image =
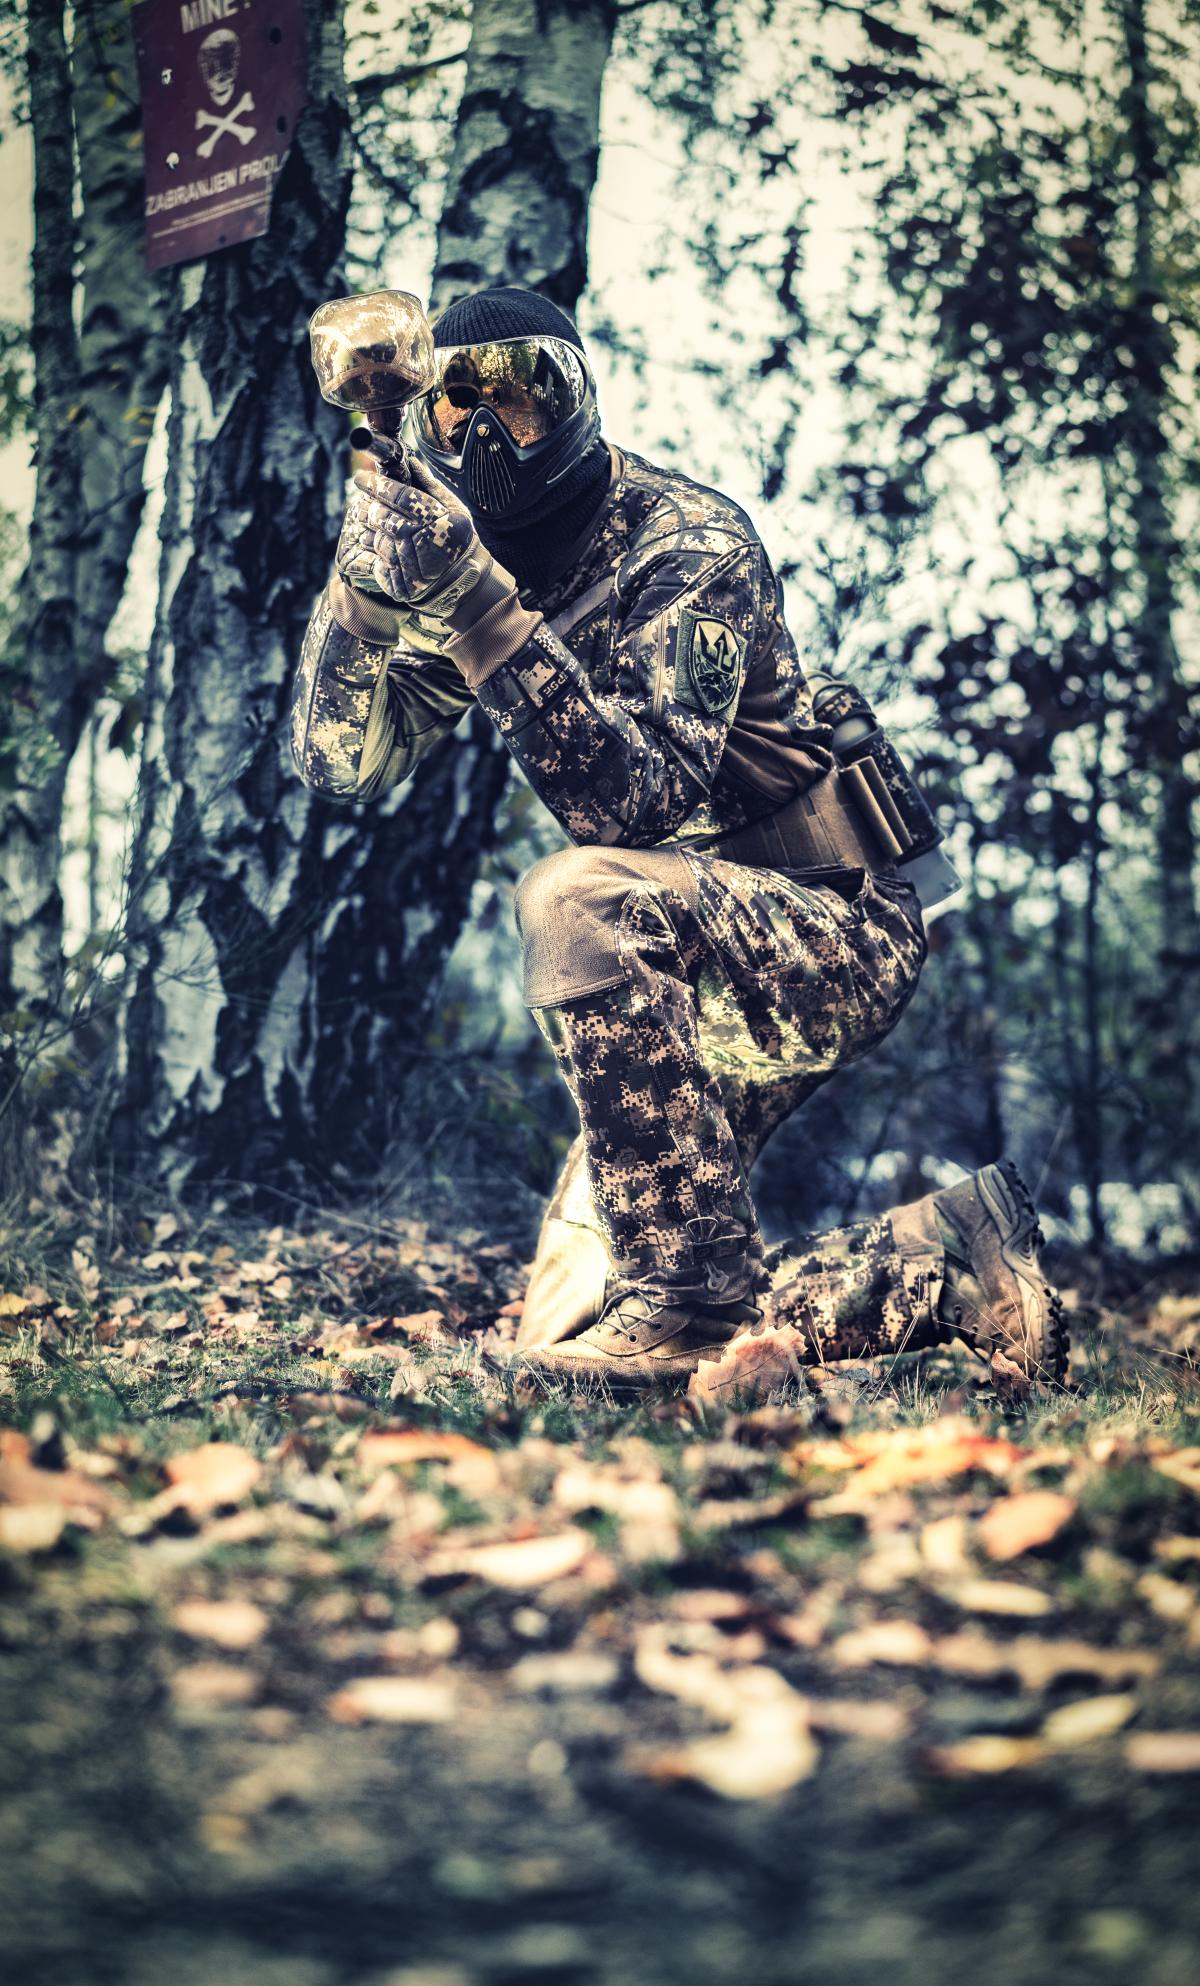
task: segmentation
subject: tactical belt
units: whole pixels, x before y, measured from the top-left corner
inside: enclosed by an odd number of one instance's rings
[[[903,852],[885,815],[877,823],[855,781],[852,786],[846,769],[836,767],[773,814],[704,845],[703,853],[749,866],[792,869],[825,868],[878,870],[893,865]]]

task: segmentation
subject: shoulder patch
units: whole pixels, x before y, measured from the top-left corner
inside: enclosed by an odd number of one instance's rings
[[[677,701],[702,709],[712,716],[723,716],[735,700],[740,684],[741,666],[746,641],[727,621],[698,615],[686,608],[680,614],[675,665],[675,696]]]

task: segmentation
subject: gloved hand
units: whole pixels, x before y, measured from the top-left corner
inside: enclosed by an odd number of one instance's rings
[[[458,631],[470,626],[474,617],[456,613],[496,568],[481,542],[466,508],[415,456],[409,455],[411,483],[399,482],[377,472],[361,472],[355,477],[336,554],[336,567],[345,583],[403,608],[449,622]],[[514,586],[509,574],[507,588],[485,587],[478,604],[481,612]]]

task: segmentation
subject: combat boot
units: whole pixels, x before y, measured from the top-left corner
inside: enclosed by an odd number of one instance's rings
[[[537,1377],[573,1381],[601,1381],[615,1395],[634,1394],[654,1385],[685,1385],[702,1359],[719,1358],[735,1333],[754,1326],[762,1316],[747,1287],[745,1295],[718,1298],[640,1283],[618,1283],[613,1289],[598,1320],[578,1336],[550,1347],[532,1350],[518,1357],[517,1368]]]
[[[997,1354],[1016,1365],[1027,1379],[1060,1384],[1066,1376],[1069,1343],[1061,1299],[1046,1278],[1037,1253],[1044,1240],[1030,1193],[1011,1159],[985,1166],[961,1182],[931,1197],[945,1254],[938,1322],[947,1335],[958,1336],[990,1360]]]

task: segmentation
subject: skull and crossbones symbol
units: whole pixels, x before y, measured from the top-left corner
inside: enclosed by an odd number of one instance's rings
[[[238,37],[231,29],[217,29],[201,43],[198,52],[200,67],[207,89],[218,114],[203,110],[196,110],[195,127],[197,131],[211,126],[208,135],[196,147],[196,156],[206,159],[211,156],[219,139],[226,135],[236,138],[243,147],[256,136],[257,127],[240,122],[245,113],[255,110],[253,95],[247,89],[231,107],[239,64],[240,50]]]

